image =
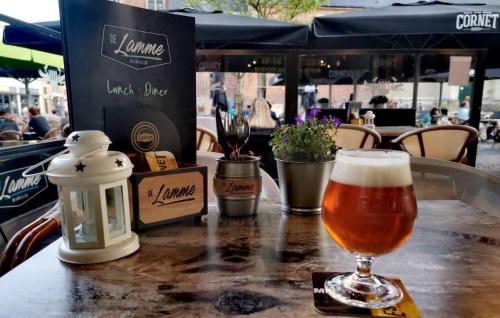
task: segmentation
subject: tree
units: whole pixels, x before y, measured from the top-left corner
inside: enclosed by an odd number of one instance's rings
[[[226,13],[230,13],[254,16],[260,18],[271,18],[286,21],[291,21],[295,19],[300,15],[306,13],[311,12],[319,8],[326,0],[188,0],[187,4],[191,6],[205,9],[210,8],[222,11]]]

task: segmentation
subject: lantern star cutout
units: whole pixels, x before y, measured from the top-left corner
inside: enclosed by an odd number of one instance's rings
[[[117,159],[116,158],[115,164],[116,162],[117,167],[123,167],[123,162],[121,160]]]
[[[75,165],[76,171],[77,172],[79,171],[84,172],[84,168],[87,166],[85,165],[81,162],[77,165]]]
[[[77,141],[78,142],[80,137],[79,134],[74,134],[76,135],[72,136],[72,141]]]

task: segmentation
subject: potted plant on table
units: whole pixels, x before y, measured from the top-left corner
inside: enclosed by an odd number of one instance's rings
[[[307,215],[317,214],[321,213],[322,200],[324,192],[328,183],[334,160],[336,147],[335,142],[336,129],[341,123],[339,119],[325,116],[321,119],[316,118],[320,111],[316,108],[311,110],[306,119],[302,120],[300,116],[297,117],[294,125],[286,125],[274,131],[271,137],[271,144],[277,163],[281,199],[282,211],[288,213]]]
[[[382,95],[378,95],[371,98],[369,102],[370,105],[373,105],[373,108],[378,108],[378,109],[382,108],[386,108],[388,102],[388,98],[386,96]]]

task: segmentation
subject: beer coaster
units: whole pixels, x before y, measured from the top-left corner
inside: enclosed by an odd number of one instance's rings
[[[323,314],[330,315],[338,315],[358,317],[397,317],[416,318],[420,317],[420,312],[417,306],[411,298],[400,279],[392,277],[384,277],[400,287],[403,292],[403,300],[395,306],[382,309],[367,309],[350,306],[337,301],[329,296],[325,291],[324,286],[325,281],[332,276],[341,273],[329,272],[317,272],[312,274],[314,302],[315,309]]]

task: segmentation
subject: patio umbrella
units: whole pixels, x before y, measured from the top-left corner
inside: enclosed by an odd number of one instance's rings
[[[28,103],[30,99],[29,92],[29,85],[32,81],[40,76],[38,70],[46,67],[55,68],[63,68],[64,66],[62,56],[9,45],[4,44],[0,42],[0,76],[15,78],[24,84]]]
[[[220,11],[203,11],[185,8],[178,10],[171,10],[168,12],[182,15],[194,17],[195,21],[196,38],[197,48],[214,49],[237,48],[280,48],[287,47],[289,48],[305,46],[308,35],[308,28],[306,25],[256,18],[247,16],[231,15],[225,14]]]
[[[35,69],[42,68],[47,65],[47,66],[55,68],[64,68],[63,60],[62,56],[58,55],[10,45],[7,45],[0,42],[0,68],[17,69]]]
[[[381,49],[419,49],[442,48],[500,48],[500,6],[496,5],[475,4],[467,3],[459,4],[440,1],[424,2],[409,4],[395,4],[388,6],[314,18],[312,25],[312,39],[309,47],[318,48]]]
[[[225,49],[244,48],[251,49],[274,48],[295,48],[305,46],[309,30],[306,25],[297,24],[264,19],[258,19],[253,17],[223,14],[219,11],[208,12],[190,9],[170,10],[169,13],[195,17],[196,45],[198,49]],[[28,23],[0,14],[0,19],[10,24],[4,28],[4,43],[35,49],[58,54],[62,54],[60,27],[59,21],[44,22],[35,24]]]

